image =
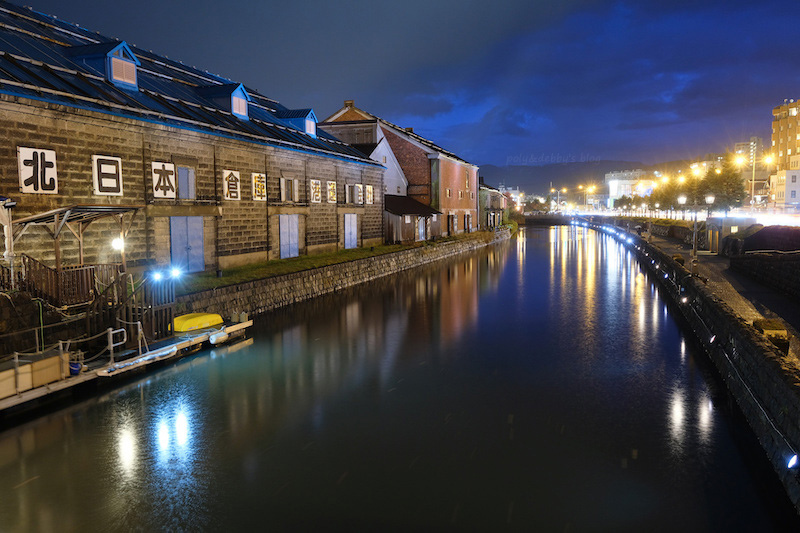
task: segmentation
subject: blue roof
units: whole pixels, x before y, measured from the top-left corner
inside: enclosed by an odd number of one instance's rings
[[[355,149],[332,136],[321,132],[315,137],[292,125],[287,118],[299,110],[290,110],[279,103],[237,82],[181,63],[35,11],[0,0],[0,92],[69,106],[203,131],[216,135],[360,161],[369,164],[375,164]],[[137,72],[138,90],[123,90],[108,81],[105,72],[98,71],[98,63],[82,59],[105,55],[121,47],[133,55],[138,65]],[[241,120],[214,102],[214,97],[230,93],[241,86],[249,97],[249,120]]]

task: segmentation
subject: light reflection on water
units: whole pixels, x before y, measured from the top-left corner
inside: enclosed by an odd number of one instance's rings
[[[607,237],[582,228],[525,229],[514,243],[265,317],[257,321],[252,340],[199,353],[104,395],[0,433],[0,529],[13,531],[310,529],[333,525],[412,529],[453,527],[564,530],[715,530],[779,523],[787,512],[752,479],[772,475],[748,464],[760,456],[730,435],[747,432],[713,401],[721,396],[668,312],[667,304],[629,252]]]

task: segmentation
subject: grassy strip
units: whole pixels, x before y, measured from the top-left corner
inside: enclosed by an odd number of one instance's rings
[[[222,272],[222,276],[218,278],[214,271],[207,271],[188,275],[176,287],[176,295],[183,295],[278,276],[386,254],[414,248],[432,245],[428,240],[424,242],[405,245],[396,244],[390,245],[382,245],[369,248],[359,248],[314,255],[308,255],[287,259],[278,259],[226,269]],[[476,232],[437,239],[437,243],[457,240],[474,239],[491,240],[492,234],[488,232]]]

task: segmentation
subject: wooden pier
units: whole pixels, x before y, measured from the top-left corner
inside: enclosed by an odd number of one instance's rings
[[[217,327],[195,330],[179,334],[161,341],[146,352],[129,356],[121,360],[111,361],[97,368],[86,369],[75,375],[69,375],[68,368],[61,368],[63,379],[16,393],[0,400],[0,414],[12,408],[55,394],[98,379],[104,382],[122,376],[128,375],[132,370],[143,369],[154,363],[177,359],[187,354],[192,353],[206,343],[213,346],[224,344],[230,340],[244,336],[246,329],[254,324],[252,320],[236,323],[230,323]]]

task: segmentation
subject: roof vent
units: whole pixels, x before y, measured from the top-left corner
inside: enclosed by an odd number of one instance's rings
[[[354,107],[354,100],[344,100],[344,107],[349,108]]]
[[[414,128],[412,127],[407,127],[403,129],[409,133],[414,133]]]

